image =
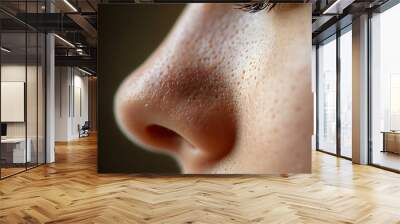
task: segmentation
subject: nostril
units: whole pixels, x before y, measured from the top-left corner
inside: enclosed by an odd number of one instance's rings
[[[153,138],[158,139],[175,139],[180,137],[177,133],[165,127],[164,127],[157,125],[150,125],[145,129],[147,129],[147,133]]]
[[[163,75],[161,84],[154,83],[157,79],[153,78],[151,70],[141,70],[120,88],[117,93],[116,110],[118,122],[128,137],[144,148],[157,153],[165,153],[171,155],[178,161],[185,172],[198,172],[210,168],[229,155],[233,148],[236,138],[236,112],[231,91],[223,79],[219,80],[209,77],[209,69],[195,71],[179,69],[180,74],[186,74],[181,77],[172,73]],[[219,95],[217,100],[209,100],[210,96]],[[158,88],[146,88],[152,86]]]
[[[163,126],[153,124],[146,127],[146,133],[149,138],[151,142],[151,145],[168,150],[176,152],[183,148],[190,148],[194,149],[194,146],[190,143],[184,138],[180,135],[174,131],[170,129]]]
[[[159,148],[173,152],[177,153],[181,147],[181,145],[183,141],[183,139],[179,134],[172,130],[168,128],[158,125],[153,124],[146,127],[146,135],[147,135],[150,142],[149,143],[157,148]]]

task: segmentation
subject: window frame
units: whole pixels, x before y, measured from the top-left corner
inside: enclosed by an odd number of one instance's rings
[[[352,31],[352,22],[336,32],[330,36],[320,41],[316,45],[316,69],[316,100],[316,151],[325,153],[342,158],[349,160],[352,160],[352,158],[342,155],[341,150],[341,121],[340,114],[341,110],[340,109],[341,99],[340,95],[341,91],[340,89],[341,79],[341,71],[340,62],[341,58],[340,51],[340,42],[341,36],[347,33]],[[320,146],[319,141],[319,103],[320,105],[319,98],[319,91],[320,79],[319,66],[320,68],[319,61],[319,52],[318,50],[321,44],[325,44],[331,41],[336,41],[336,102],[336,152],[334,153],[330,152],[319,147]]]

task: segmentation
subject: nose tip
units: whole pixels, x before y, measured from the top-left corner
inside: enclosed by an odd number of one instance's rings
[[[208,77],[198,70],[196,74],[184,74],[180,73],[183,77],[168,74],[155,80],[152,74],[132,74],[130,79],[126,80],[117,93],[115,108],[117,120],[120,126],[132,140],[148,149],[170,154],[177,158],[183,169],[189,172],[200,172],[228,155],[233,148],[236,138],[236,120],[232,100],[227,87],[222,82]]]

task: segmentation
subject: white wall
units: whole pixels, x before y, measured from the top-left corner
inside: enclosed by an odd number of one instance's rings
[[[25,73],[26,75],[25,68],[26,70],[25,65],[17,65],[13,64],[15,65],[2,65],[1,68],[1,81],[18,81],[25,82]],[[17,122],[15,123],[7,123],[7,136],[10,137],[25,137],[25,123],[23,122]],[[32,69],[32,67],[28,67],[28,71]],[[6,108],[1,108],[2,110]]]
[[[87,122],[88,120],[88,77],[86,76],[82,76],[82,73],[79,72],[77,76],[76,71],[78,70],[75,70],[74,80],[73,84],[74,88],[73,96],[74,102],[74,107],[72,110],[74,113],[73,114],[71,135],[75,138],[79,136],[78,129],[78,124],[82,126],[86,120]]]
[[[36,66],[29,66],[25,67],[25,65],[11,64],[1,65],[1,81],[6,82],[16,81],[21,82],[26,82],[25,78],[27,70],[27,75],[29,87],[36,86],[36,79],[35,81],[36,73]],[[32,108],[27,109],[28,131],[28,138],[29,134],[34,132],[36,134],[36,121],[37,118],[36,113],[32,113],[32,111],[35,111],[36,105],[36,88],[27,88],[27,106],[30,106]],[[25,122],[7,122],[7,133],[8,137],[25,137]],[[1,108],[2,110],[6,110],[8,108]],[[29,130],[32,126],[32,131]]]
[[[69,67],[56,67],[55,113],[55,141],[67,141],[79,138],[78,125],[83,125],[88,119],[88,77],[84,76],[84,74],[75,68]]]
[[[1,67],[1,82],[24,82],[26,85],[26,105],[22,109],[22,113],[26,112],[27,120],[22,122],[7,122],[7,137],[12,138],[24,138],[25,134],[30,140],[32,152],[31,156],[36,163],[37,153],[39,153],[39,164],[44,162],[45,139],[44,100],[44,76],[41,65],[39,67],[28,65],[26,68],[25,64],[3,64]],[[11,109],[2,107],[1,110],[6,110]],[[1,97],[7,97],[6,95]]]
[[[68,139],[69,128],[68,124],[69,110],[68,112],[69,104],[69,87],[70,81],[69,68],[65,67],[56,67],[55,70],[55,141],[67,141]]]
[[[25,82],[26,69],[25,64],[23,65],[19,65],[15,64],[13,65],[9,64],[11,65],[2,65],[1,68],[1,81],[18,81]],[[25,126],[26,126],[24,122],[13,122],[11,123],[7,123],[7,137],[25,137]],[[32,69],[32,67],[28,67],[28,71]],[[1,110],[7,109],[5,108],[1,108]],[[30,73],[29,71],[28,74]]]
[[[1,81],[1,108],[6,108],[1,110],[1,122],[25,122],[24,116],[25,106],[25,82],[7,82]],[[36,109],[36,104],[35,107]]]

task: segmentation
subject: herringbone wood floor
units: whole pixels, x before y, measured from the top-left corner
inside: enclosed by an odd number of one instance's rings
[[[400,223],[400,175],[371,167],[354,165],[349,161],[317,152],[313,153],[313,175],[294,175],[287,178],[274,176],[196,177],[141,177],[118,174],[96,174],[96,139],[92,137],[80,141],[57,145],[57,163],[40,167],[7,179],[0,181],[0,223],[179,223],[374,223]]]

